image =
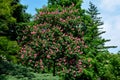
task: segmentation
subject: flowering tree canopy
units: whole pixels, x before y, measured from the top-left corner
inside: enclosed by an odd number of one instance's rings
[[[79,10],[78,10],[73,7],[75,5],[73,5],[68,8],[64,8],[61,10],[57,9],[53,11],[50,11],[49,8],[44,8],[37,13],[34,21],[34,25],[30,26],[27,26],[23,31],[23,35],[21,39],[19,40],[23,46],[20,52],[21,58],[21,59],[25,65],[30,65],[30,66],[35,68],[37,70],[35,71],[49,72],[54,70],[55,68],[56,73],[59,74],[59,72],[68,73],[72,75],[74,74],[74,77],[78,75],[80,75],[80,73],[82,73],[83,68],[90,67],[89,65],[90,60],[85,59],[84,56],[83,50],[87,48],[87,45],[85,44],[83,39],[84,33],[79,26],[80,26],[81,22],[81,20]]]

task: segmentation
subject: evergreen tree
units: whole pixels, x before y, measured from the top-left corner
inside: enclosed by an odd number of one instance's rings
[[[17,25],[22,23],[29,22],[30,21],[31,15],[25,12],[25,11],[27,7],[21,4],[20,4],[19,0],[8,0],[10,1],[6,0],[1,0],[0,5],[0,13],[1,11],[0,16],[0,35],[2,36],[6,36],[13,40],[16,40],[17,35],[16,32],[16,27],[19,26]]]
[[[7,1],[9,0],[0,0],[0,13],[1,11],[0,16],[0,35],[8,35],[7,32],[9,29],[8,25],[14,24],[16,21],[16,19],[12,16],[11,12],[12,14],[12,8],[10,4],[11,4],[12,0]]]
[[[1,38],[0,43],[0,57],[2,60],[3,56],[10,60],[15,59],[15,55],[17,54],[19,49],[18,47],[17,40],[16,42],[17,35],[16,30],[17,32],[17,27],[22,27],[20,26],[19,25],[19,24],[27,22],[30,20],[30,16],[29,14],[25,12],[26,7],[24,5],[20,4],[19,0],[0,0],[0,40]]]
[[[104,51],[108,49],[109,48],[113,48],[116,46],[105,46],[105,43],[111,40],[107,40],[101,37],[101,34],[105,33],[105,31],[100,31],[101,28],[98,27],[104,24],[103,23],[101,20],[101,16],[100,18],[99,15],[100,13],[98,11],[96,6],[90,2],[89,4],[91,4],[89,6],[91,7],[87,9],[89,10],[86,11],[87,15],[91,16],[90,17],[89,21],[88,19],[86,19],[90,22],[86,23],[87,27],[87,29],[85,35],[84,35],[86,39],[86,43],[88,44],[90,48],[93,48],[92,51],[96,56],[96,52],[97,53],[100,51]]]
[[[16,39],[19,34],[20,33],[15,33],[17,32],[21,29],[24,28],[22,27],[26,25],[22,25],[29,22],[30,22],[31,15],[27,13],[26,12],[27,6],[20,4],[20,0],[13,0],[11,4],[11,5],[13,9],[13,11],[12,16],[16,19],[16,23],[11,25],[8,26],[10,26],[10,30],[8,31],[13,31],[8,33],[11,33],[11,38],[15,40],[16,40]]]
[[[103,25],[103,22],[101,21],[101,17],[99,17],[97,16],[101,14],[99,13],[97,8],[93,3],[92,5],[92,1],[91,3],[90,1],[88,11],[86,11],[89,15],[91,18],[93,23],[97,25],[95,26],[99,26]]]
[[[102,69],[98,68],[100,67],[98,66],[103,67],[104,64],[101,62],[100,61],[97,57],[100,55],[105,55],[103,54],[108,53],[108,48],[113,48],[116,46],[105,46],[105,43],[111,40],[107,40],[101,37],[101,34],[105,33],[105,31],[100,31],[101,28],[98,27],[104,24],[103,23],[101,20],[101,16],[100,18],[99,15],[100,13],[98,11],[96,6],[90,2],[90,8],[88,8],[88,10],[86,12],[86,16],[84,18],[83,22],[85,26],[84,25],[83,29],[85,33],[84,34],[84,38],[85,42],[88,46],[88,49],[84,50],[87,55],[85,56],[90,56],[94,59],[95,63],[94,61],[93,66],[94,76],[98,77],[96,76],[101,76],[102,73],[101,72]],[[102,59],[102,57],[99,58]],[[102,76],[103,78],[103,75]]]

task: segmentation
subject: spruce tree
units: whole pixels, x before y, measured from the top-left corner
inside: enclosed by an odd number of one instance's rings
[[[88,10],[86,12],[89,17],[89,20],[86,18],[88,22],[84,24],[87,26],[85,35],[84,36],[86,44],[89,45],[90,48],[93,48],[91,49],[93,54],[95,55],[99,52],[107,50],[108,48],[112,48],[116,46],[105,46],[105,43],[111,40],[107,40],[101,37],[101,34],[105,33],[105,31],[101,31],[100,28],[101,30],[100,26],[104,24],[103,23],[101,20],[101,17],[99,17],[100,12],[99,14],[97,7],[93,4],[91,2],[89,3],[90,5],[89,4],[90,8],[88,8]]]

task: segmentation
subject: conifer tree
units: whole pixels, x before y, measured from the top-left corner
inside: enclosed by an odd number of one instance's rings
[[[18,34],[16,33],[17,29],[17,27],[22,27],[20,26],[19,25],[19,24],[27,22],[30,20],[30,16],[29,14],[25,12],[26,7],[24,5],[20,4],[19,0],[0,0],[0,58],[2,59],[4,57],[8,59],[9,57],[9,60],[15,59],[15,56],[19,49],[18,46],[16,39]]]
[[[108,48],[112,48],[116,46],[105,46],[105,43],[111,40],[107,40],[101,37],[101,33],[102,34],[106,32],[104,31],[99,30],[102,28],[98,27],[104,24],[103,23],[101,20],[101,17],[99,17],[100,12],[99,14],[97,7],[93,4],[91,2],[89,3],[90,5],[89,4],[90,8],[88,8],[88,10],[86,12],[89,17],[89,19],[86,18],[88,22],[86,23],[85,23],[87,27],[86,29],[86,33],[85,33],[84,37],[86,40],[85,41],[87,45],[89,45],[90,48],[92,48],[92,53],[95,55],[99,52],[107,50]]]
[[[16,40],[17,35],[16,32],[16,28],[18,25],[19,24],[27,22],[29,22],[31,17],[30,14],[26,13],[25,11],[27,7],[19,3],[21,2],[18,0],[8,0],[10,1],[6,0],[1,0],[0,7],[0,13],[1,11],[0,16],[0,36],[6,36],[13,40]]]

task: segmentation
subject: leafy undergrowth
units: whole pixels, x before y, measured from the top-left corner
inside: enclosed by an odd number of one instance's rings
[[[19,65],[7,62],[8,61],[0,61],[0,80],[60,80],[60,77],[56,76],[52,76],[52,74],[46,74],[34,73],[32,69],[31,68],[27,68],[21,65]]]
[[[53,77],[52,74],[40,74],[32,73],[35,75],[34,78],[22,77],[19,78],[15,76],[9,75],[3,75],[5,74],[0,75],[0,80],[62,80],[57,76]]]

